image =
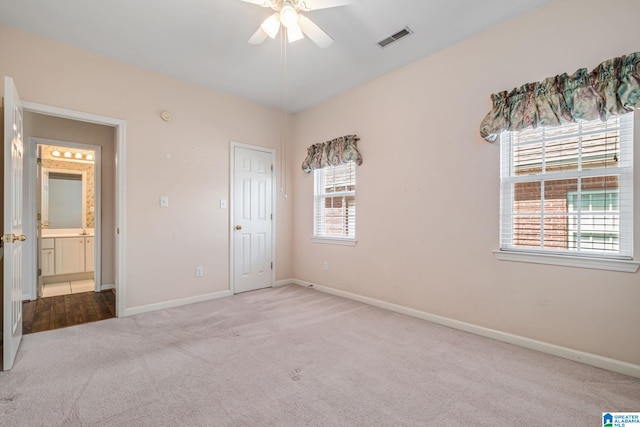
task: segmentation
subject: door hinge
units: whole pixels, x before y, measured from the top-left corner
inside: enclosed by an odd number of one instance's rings
[[[37,158],[37,164],[42,164],[42,158]]]
[[[39,276],[43,275],[42,274],[42,271],[39,267],[37,274]]]
[[[271,266],[272,271],[273,269],[273,262],[271,262],[271,265],[270,263]]]
[[[271,212],[270,217],[270,219],[273,220],[273,215]]]
[[[271,167],[271,171],[274,171],[274,167],[272,163]]]

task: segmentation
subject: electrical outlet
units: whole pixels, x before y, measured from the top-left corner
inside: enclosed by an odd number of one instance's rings
[[[199,266],[200,267],[196,267],[195,272],[195,277],[199,278],[204,276],[204,271],[203,267]]]
[[[169,200],[168,196],[160,196],[160,207],[163,208],[167,208],[169,205]]]
[[[323,265],[323,269],[324,271],[328,271],[329,269],[328,261],[324,261]]]

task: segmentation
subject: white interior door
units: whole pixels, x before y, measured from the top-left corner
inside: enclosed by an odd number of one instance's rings
[[[5,76],[4,97],[4,195],[3,224],[4,230],[2,238],[4,244],[3,277],[4,298],[3,311],[3,370],[8,370],[12,368],[22,336],[22,312],[23,242],[26,238],[23,234],[22,214],[23,210],[22,197],[23,164],[22,107],[13,79]]]
[[[269,287],[272,283],[273,195],[273,170],[272,153],[236,146],[233,151],[234,165],[233,188],[233,239],[234,243],[233,262],[234,292],[239,293]]]

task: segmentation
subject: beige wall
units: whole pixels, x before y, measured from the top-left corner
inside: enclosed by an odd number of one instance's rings
[[[229,145],[231,140],[244,143],[276,148],[280,145],[281,114],[276,110],[131,66],[85,51],[66,46],[0,25],[0,74],[13,77],[23,100],[126,120],[126,304],[128,308],[209,294],[229,289],[229,209],[219,209],[219,199],[229,199]],[[288,248],[283,248],[290,235],[289,202],[278,192],[276,208],[278,236],[276,254],[277,279],[291,277]],[[162,195],[170,196],[169,209],[159,209],[158,197]],[[159,116],[164,109],[173,113],[173,120],[165,123]],[[204,266],[205,278],[194,278],[195,266]]]
[[[498,249],[499,169],[499,146],[482,141],[478,132],[480,122],[491,106],[489,94],[581,67],[592,68],[604,60],[638,50],[640,3],[636,0],[617,0],[604,3],[593,0],[557,1],[534,12],[469,39],[295,116],[293,159],[297,166],[294,175],[295,196],[293,243],[293,276],[300,279],[493,329],[640,365],[640,309],[640,273],[635,274],[497,261],[491,251]],[[359,147],[365,160],[357,175],[358,222],[356,247],[350,247],[311,243],[313,176],[304,175],[299,168],[309,145],[353,132],[361,136]],[[640,253],[640,191],[636,190],[635,253]],[[636,113],[636,127],[640,137],[640,113]],[[322,271],[322,261],[329,261],[329,272]],[[640,189],[640,174],[636,173],[635,188]],[[640,168],[640,148],[635,159]]]
[[[101,229],[102,235],[101,247],[102,269],[101,273],[103,285],[115,284],[115,142],[115,131],[113,127],[71,120],[29,112],[25,112],[23,122],[25,139],[35,137],[64,141],[96,145],[101,147],[101,200],[102,220]],[[82,170],[91,171],[89,179],[93,180],[93,166],[85,164],[51,160],[43,160],[43,166],[63,169],[76,167]],[[88,199],[87,204],[93,206],[93,201]],[[89,228],[94,226],[88,224]],[[93,197],[92,193],[89,198]]]

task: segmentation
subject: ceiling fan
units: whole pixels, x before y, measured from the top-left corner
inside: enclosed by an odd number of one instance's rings
[[[249,40],[250,44],[260,44],[268,37],[275,38],[279,31],[281,25],[285,27],[289,43],[302,39],[305,35],[320,47],[323,48],[330,46],[333,42],[332,38],[312,21],[300,12],[306,12],[314,10],[335,7],[350,4],[351,0],[242,0],[242,1],[273,9],[275,12],[265,20]]]

